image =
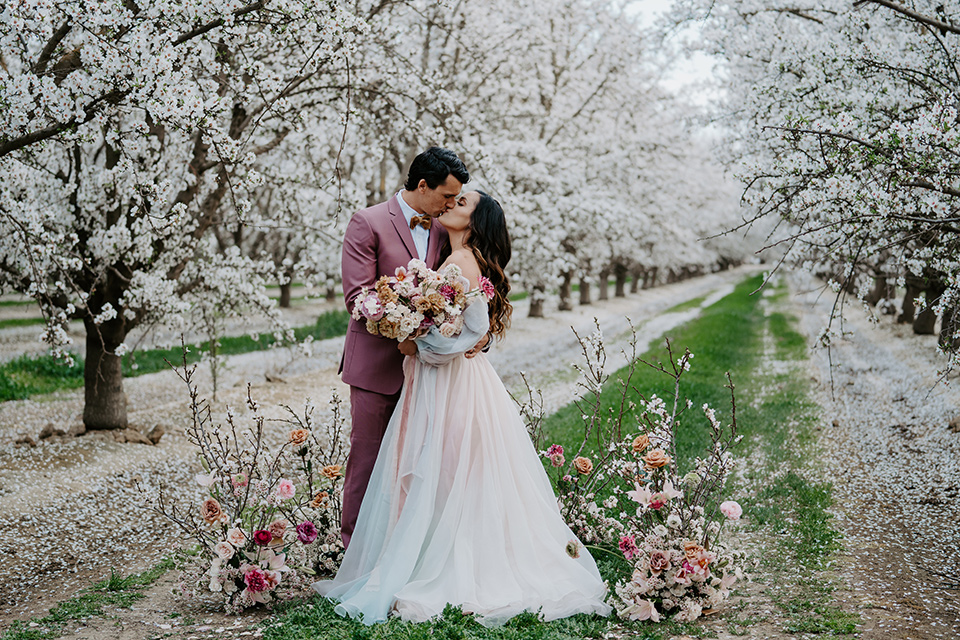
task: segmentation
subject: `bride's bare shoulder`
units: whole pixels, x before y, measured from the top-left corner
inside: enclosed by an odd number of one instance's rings
[[[478,287],[478,279],[481,274],[479,266],[473,253],[466,248],[454,250],[444,263],[443,267],[450,264],[455,264],[460,267],[463,274],[470,282],[472,287]]]

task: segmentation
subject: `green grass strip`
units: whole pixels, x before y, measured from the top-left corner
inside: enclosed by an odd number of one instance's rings
[[[4,329],[11,328],[29,326],[41,325],[45,323],[44,318],[14,318],[10,319],[6,319],[0,320],[0,329]]]
[[[29,356],[25,355],[0,365],[0,401],[23,399],[36,395],[67,389],[83,387],[83,359],[77,356],[72,367],[59,364],[52,356]],[[153,349],[136,352],[123,356],[123,375],[128,378],[169,369],[168,360],[175,364],[182,363],[181,347],[168,349]],[[322,313],[315,324],[294,329],[295,338],[300,342],[311,335],[315,341],[345,335],[349,314],[346,310],[335,310]],[[218,350],[219,355],[233,355],[268,349],[278,342],[272,334],[264,334],[255,339],[247,335],[220,338]],[[208,351],[209,345],[190,344],[186,362],[191,363],[199,361],[202,351]]]
[[[65,624],[71,621],[104,616],[105,612],[104,608],[110,606],[128,608],[137,601],[145,597],[144,590],[151,585],[174,566],[173,560],[165,559],[155,566],[142,573],[123,577],[112,568],[110,577],[69,599],[59,603],[49,610],[49,614],[26,621],[14,621],[8,629],[0,636],[0,640],[46,640],[61,637]]]
[[[677,431],[677,453],[682,475],[697,454],[710,445],[708,429],[702,427],[706,420],[699,408],[704,402],[716,410],[718,418],[729,417],[730,397],[724,374],[729,371],[738,387],[749,378],[762,353],[763,313],[759,306],[760,295],[750,295],[762,282],[760,275],[743,281],[730,294],[703,310],[698,317],[667,332],[676,358],[680,358],[685,347],[694,354],[690,370],[682,377],[682,394],[693,402],[690,412],[678,422],[682,425]],[[545,444],[560,443],[569,451],[581,443],[583,430],[581,411],[574,402],[544,420]],[[654,394],[665,399],[672,399],[673,379],[641,363],[634,374],[630,384],[649,399]],[[610,376],[601,397],[602,416],[619,410],[621,390],[617,381],[625,379],[628,371],[625,367]],[[649,362],[662,362],[669,368],[664,341],[660,339],[640,357]],[[638,424],[643,408],[638,404],[633,410],[629,409],[624,424]],[[640,398],[632,393],[628,399],[639,404]],[[741,421],[741,431],[754,426]],[[696,424],[696,428],[682,429],[684,423]]]

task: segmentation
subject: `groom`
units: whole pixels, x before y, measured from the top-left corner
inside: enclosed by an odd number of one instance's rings
[[[346,306],[350,311],[362,287],[371,287],[380,276],[394,274],[397,267],[404,266],[413,258],[422,259],[431,270],[439,267],[439,253],[448,235],[435,218],[454,206],[464,184],[469,181],[469,174],[464,164],[453,151],[437,147],[432,147],[417,156],[411,164],[404,188],[388,201],[357,212],[348,223],[342,248],[342,282]],[[394,340],[368,334],[364,322],[350,319],[340,369],[342,380],[351,386],[351,447],[344,480],[341,536],[345,546],[349,544],[363,497],[389,420],[398,402],[403,381],[402,363],[404,357]],[[467,356],[473,355],[488,342],[486,336]]]

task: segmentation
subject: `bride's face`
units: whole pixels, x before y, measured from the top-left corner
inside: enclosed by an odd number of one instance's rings
[[[472,191],[461,194],[454,207],[441,214],[441,221],[444,227],[450,231],[461,231],[469,228],[470,220],[473,213],[480,199],[480,194],[475,191]]]

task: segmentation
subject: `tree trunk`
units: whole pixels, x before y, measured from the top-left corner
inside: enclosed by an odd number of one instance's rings
[[[939,344],[944,350],[955,351],[960,348],[960,306],[952,306],[945,309],[942,315],[939,336]]]
[[[626,297],[625,288],[628,272],[626,267],[621,264],[617,264],[614,269],[615,279],[615,297]]]
[[[632,276],[630,287],[630,293],[638,293],[640,285],[640,281],[643,276],[643,269],[638,267],[632,270],[631,276]]]
[[[337,295],[337,286],[329,286],[326,290],[325,296],[325,300],[329,302],[334,300]]]
[[[589,282],[585,277],[581,277],[579,281],[579,303],[582,305],[587,305],[591,303],[590,288]]]
[[[86,332],[86,355],[84,372],[85,400],[83,415],[83,423],[88,430],[101,429],[122,429],[128,426],[126,395],[123,390],[122,359],[113,353],[125,337],[124,324],[121,318],[106,322],[97,327],[88,317],[84,321]]]
[[[915,319],[916,307],[913,301],[921,294],[921,289],[917,286],[908,281],[906,285],[906,290],[903,301],[902,310],[897,319],[897,323],[913,323]]]
[[[530,304],[528,317],[535,318],[544,318],[544,304],[545,296],[543,287],[535,287],[530,293]]]
[[[935,325],[937,318],[936,314],[933,310],[929,301],[925,307],[916,318],[913,324],[913,332],[918,335],[931,335],[935,333]]]
[[[609,281],[610,269],[602,269],[599,274],[599,285],[598,300],[604,301],[609,299]]]
[[[656,283],[658,272],[659,267],[655,266],[645,270],[643,276],[643,282],[642,289],[648,289],[654,287]]]
[[[280,289],[279,308],[290,308],[291,304],[291,286],[289,282],[280,285]]]
[[[560,311],[569,311],[573,309],[572,296],[572,273],[568,271],[563,273],[563,279],[559,291],[560,299],[558,307]]]

